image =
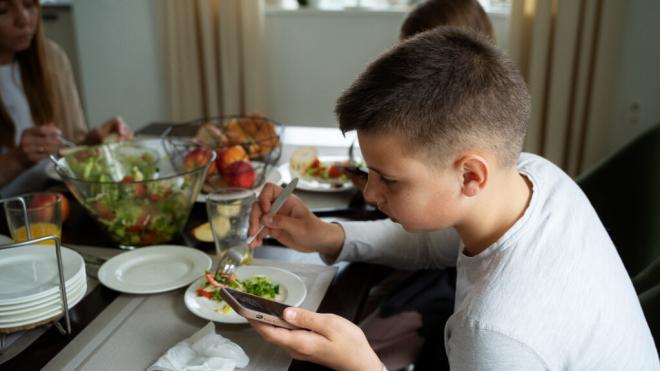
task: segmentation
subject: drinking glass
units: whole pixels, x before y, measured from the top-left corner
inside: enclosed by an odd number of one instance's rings
[[[225,254],[232,248],[238,251],[242,257],[241,264],[250,263],[252,256],[252,249],[246,248],[246,244],[249,225],[249,218],[252,206],[257,197],[255,191],[237,188],[226,188],[209,194],[207,198],[207,212],[213,235],[218,259],[222,260]]]
[[[41,192],[23,195],[21,196],[25,202],[28,221],[32,239],[53,235],[61,239],[62,215],[61,211],[62,195],[58,193],[48,192]],[[6,217],[12,239],[17,242],[26,241],[28,237],[25,221],[25,217],[24,210],[19,200],[13,200],[4,204]],[[52,242],[48,241],[42,244],[52,244]]]

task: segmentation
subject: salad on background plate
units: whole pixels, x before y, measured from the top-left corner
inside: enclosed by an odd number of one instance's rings
[[[351,181],[344,171],[343,168],[352,164],[347,156],[319,156],[316,147],[301,147],[293,153],[288,163],[283,164],[278,168],[282,174],[282,182],[288,183],[294,176],[299,178],[297,189],[316,192],[341,192],[353,189],[354,187]]]

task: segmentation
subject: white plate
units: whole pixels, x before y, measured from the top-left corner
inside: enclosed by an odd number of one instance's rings
[[[43,317],[47,318],[61,311],[62,306],[60,297],[59,296],[46,305],[21,313],[0,316],[0,326],[10,327],[17,326],[14,324],[20,322],[33,321]],[[87,287],[86,281],[71,291],[71,295],[67,297],[67,303],[70,308],[78,302],[85,293]]]
[[[269,170],[264,183],[268,182],[276,184],[280,183],[282,179],[282,174],[278,168],[272,168]],[[207,194],[200,192],[197,197],[196,202],[205,203],[207,198]],[[254,190],[258,195],[264,186],[262,185]]]
[[[31,245],[14,248],[0,250],[0,305],[7,305],[23,303],[47,296],[59,290],[59,280],[56,256],[53,247],[38,245]],[[82,257],[76,252],[65,247],[61,247],[65,283],[68,287],[74,278],[84,271],[84,263]]]
[[[169,245],[159,245],[138,249],[120,254],[110,259],[101,266],[98,272],[99,281],[106,286],[119,292],[138,294],[158,293],[173,290],[187,285],[204,274],[206,270],[210,269],[212,262],[210,257],[202,251],[190,247]]]
[[[54,301],[60,301],[60,293],[58,289],[57,291],[48,296],[24,303],[0,306],[0,318],[12,315],[29,312],[49,305]],[[84,284],[86,284],[86,278],[84,274],[81,276],[76,276],[69,286],[66,286],[67,298],[68,300],[72,300],[75,292]]]
[[[338,185],[324,182],[320,182],[300,175],[296,173],[295,176],[299,176],[299,181],[296,188],[300,190],[316,192],[342,192],[354,189],[353,183],[349,180],[344,181]],[[278,168],[282,175],[282,182],[289,183],[294,175],[291,171],[289,167],[289,162],[281,165]],[[319,156],[319,160],[323,163],[330,162],[341,162],[349,160],[344,156]]]
[[[22,326],[26,326],[31,324],[36,323],[58,316],[62,313],[62,309],[61,305],[55,305],[47,310],[42,310],[37,313],[32,315],[30,319],[18,320],[14,322],[0,324],[0,329],[8,328],[12,328]],[[76,305],[84,298],[86,290],[86,280],[84,285],[74,298],[70,301],[68,301],[68,305],[69,309],[73,308]]]
[[[240,266],[234,270],[239,279],[244,279],[260,275],[264,275],[271,278],[272,282],[280,284],[280,296],[276,300],[291,306],[296,306],[301,304],[305,298],[307,292],[306,287],[302,279],[296,275],[288,271],[279,268],[264,266]],[[183,298],[187,307],[191,312],[200,317],[212,321],[226,323],[247,323],[246,319],[236,313],[232,310],[226,313],[222,313],[222,309],[226,303],[220,303],[197,295],[196,291],[201,285],[205,278],[203,277],[190,284]]]

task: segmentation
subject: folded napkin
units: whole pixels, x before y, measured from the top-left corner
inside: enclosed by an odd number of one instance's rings
[[[148,368],[147,371],[230,371],[236,368],[243,368],[247,366],[249,362],[249,358],[242,349],[236,344],[220,335],[215,333],[215,326],[213,322],[209,322],[207,325],[187,339],[180,342],[170,349],[162,356],[158,360],[155,364]]]

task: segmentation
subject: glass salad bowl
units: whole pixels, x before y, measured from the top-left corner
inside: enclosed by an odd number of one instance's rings
[[[54,158],[56,171],[71,192],[114,241],[122,247],[152,245],[169,241],[183,229],[210,165],[215,160],[216,154],[189,141],[178,143],[186,152],[168,154],[161,140],[144,140],[75,148],[60,158]]]

